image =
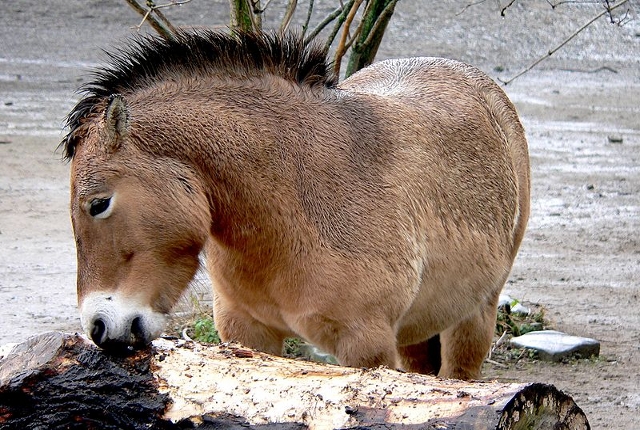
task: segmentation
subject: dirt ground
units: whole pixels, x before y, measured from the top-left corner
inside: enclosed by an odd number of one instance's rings
[[[549,383],[570,394],[588,415],[592,428],[636,429],[640,420],[640,306],[638,282],[640,278],[640,42],[639,2],[630,3],[632,21],[620,28],[601,19],[541,66],[504,88],[517,106],[528,134],[532,164],[532,211],[529,228],[505,292],[527,304],[541,305],[556,330],[597,339],[602,343],[600,359],[554,364],[527,361],[503,366],[485,365],[485,378],[519,382],[534,381]],[[64,117],[78,98],[73,91],[87,79],[87,72],[104,58],[100,50],[127,36],[140,19],[120,0],[47,2],[24,0],[3,3],[0,15],[0,264],[0,344],[20,341],[33,334],[53,329],[69,331],[80,330],[75,298],[75,251],[68,213],[68,168],[55,150],[62,136]],[[601,9],[599,5],[568,4],[552,10],[545,0],[518,2],[500,17],[498,2],[482,2],[465,9],[469,1],[430,2],[428,9],[419,2],[402,0],[379,52],[379,59],[420,55],[453,57],[476,65],[495,78],[508,78],[559,43]],[[228,0],[195,0],[189,5],[166,12],[177,24],[225,24]],[[315,0],[320,13],[329,10],[334,2]],[[266,21],[277,19],[281,12],[273,8]]]

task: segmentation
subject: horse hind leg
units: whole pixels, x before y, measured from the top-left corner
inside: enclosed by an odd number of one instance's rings
[[[403,369],[409,372],[426,374],[437,375],[441,366],[441,348],[439,335],[436,335],[425,341],[417,344],[402,346],[397,349],[401,359]]]
[[[440,333],[442,365],[438,374],[440,377],[466,380],[479,379],[482,365],[491,346],[495,329],[499,292],[495,296],[469,317]]]

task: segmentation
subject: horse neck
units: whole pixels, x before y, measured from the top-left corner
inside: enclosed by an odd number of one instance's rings
[[[206,93],[182,90],[173,94],[154,94],[157,104],[148,99],[140,102],[147,117],[143,124],[150,129],[145,133],[152,141],[155,134],[163,140],[152,144],[152,149],[189,165],[195,171],[207,194],[212,218],[211,233],[223,244],[249,252],[267,252],[273,254],[273,249],[287,249],[275,243],[287,239],[300,240],[295,230],[301,228],[291,220],[302,220],[295,196],[295,172],[291,171],[295,163],[290,159],[301,139],[296,133],[283,127],[294,119],[299,123],[301,110],[317,111],[317,95],[302,93],[290,83],[254,81],[251,87],[242,87],[236,83],[224,89],[211,89]],[[310,118],[300,129],[312,129],[314,117]],[[169,106],[164,100],[173,100]],[[290,234],[282,235],[284,229]]]

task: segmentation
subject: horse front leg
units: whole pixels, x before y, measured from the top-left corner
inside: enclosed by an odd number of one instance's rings
[[[394,329],[390,326],[383,324],[380,319],[336,320],[325,316],[317,315],[305,318],[300,331],[307,340],[325,352],[333,355],[341,365],[352,367],[374,368],[383,365],[393,369],[397,368],[398,359]]]
[[[214,299],[213,303],[214,313],[214,322],[221,340],[224,342],[238,342],[244,346],[258,350],[269,354],[281,356],[283,352],[283,344],[286,334],[262,323],[254,318],[249,314],[231,301],[226,299],[214,291]]]

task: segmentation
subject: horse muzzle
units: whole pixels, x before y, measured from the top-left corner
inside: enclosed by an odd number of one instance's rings
[[[84,298],[80,306],[82,326],[85,332],[97,346],[109,351],[125,351],[129,349],[139,349],[143,348],[160,335],[165,325],[166,317],[147,306],[141,305],[136,305],[135,301],[128,298],[121,297],[117,294],[93,293]]]

